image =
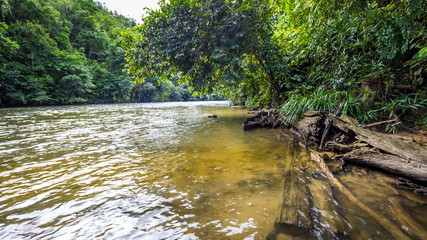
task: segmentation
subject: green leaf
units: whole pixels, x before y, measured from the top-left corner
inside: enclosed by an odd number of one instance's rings
[[[410,5],[411,10],[415,10],[419,5],[422,1],[423,0],[410,0],[409,7]]]

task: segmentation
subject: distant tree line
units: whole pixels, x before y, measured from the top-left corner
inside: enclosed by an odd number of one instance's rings
[[[130,33],[134,32],[135,21],[108,10],[105,6],[92,0],[0,0],[0,106],[40,105],[88,103],[103,103],[137,101],[156,101],[189,100],[195,99],[184,86],[177,86],[176,82],[170,82],[150,81],[137,83],[123,69],[126,63],[122,44],[124,32]]]

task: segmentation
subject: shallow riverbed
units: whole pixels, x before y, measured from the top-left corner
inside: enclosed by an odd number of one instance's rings
[[[337,234],[331,223],[324,217],[318,204],[317,188],[325,189],[328,185],[320,173],[307,172],[305,167],[309,162],[302,149],[297,154],[290,146],[292,141],[285,137],[281,129],[261,129],[243,132],[241,123],[249,116],[245,110],[228,106],[227,102],[189,102],[177,103],[94,105],[0,109],[0,239],[260,239],[270,238],[287,239],[293,237],[320,239],[324,238],[357,239],[382,239],[390,238],[388,231],[370,217],[352,206],[346,199],[332,188],[328,192],[336,213],[336,219],[344,223]],[[427,198],[394,187],[394,179],[380,173],[351,167],[337,174],[342,183],[350,189],[354,195],[413,239],[427,239]],[[278,228],[274,225],[280,205],[286,196],[284,172],[291,160],[297,162],[291,167],[302,173],[296,181],[313,182],[311,194],[306,197],[311,214],[311,229],[296,230],[288,228]],[[218,119],[206,118],[209,113],[218,114]]]

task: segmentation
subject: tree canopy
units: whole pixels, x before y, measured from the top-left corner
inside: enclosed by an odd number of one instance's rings
[[[199,93],[219,92],[225,94],[233,101],[251,107],[280,107],[286,122],[291,122],[300,117],[304,110],[328,110],[341,107],[345,113],[366,122],[397,117],[409,122],[425,125],[426,87],[427,38],[426,29],[426,2],[417,0],[379,1],[360,1],[350,0],[342,1],[310,0],[290,1],[286,0],[272,1],[268,0],[252,1],[206,0],[202,1],[182,0],[160,1],[160,9],[149,11],[142,24],[136,27],[136,32],[126,36],[125,46],[128,72],[139,79],[166,79],[171,75],[180,76],[179,82],[185,82]]]

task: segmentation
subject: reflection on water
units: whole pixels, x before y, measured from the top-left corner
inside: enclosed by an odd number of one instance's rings
[[[290,140],[281,137],[282,130],[265,129],[243,132],[241,124],[248,114],[242,109],[228,107],[226,102],[195,102],[187,103],[125,104],[0,109],[0,239],[249,239],[262,239],[268,238],[286,239],[293,237],[323,238],[327,236],[352,239],[385,238],[389,236],[386,230],[363,213],[359,213],[340,194],[335,192],[316,170],[296,164],[294,168],[302,171],[298,181],[310,182],[308,204],[312,218],[312,228],[298,233],[287,228],[275,228],[274,224],[279,207],[283,201],[284,171],[289,161],[303,162],[308,165],[304,152],[295,154],[290,148]],[[376,211],[388,218],[415,239],[426,238],[426,201],[423,197],[394,188],[392,179],[377,173],[366,173],[356,168],[339,174],[340,179],[355,195]],[[340,226],[341,235],[331,234],[330,216],[323,216],[322,207],[326,203],[319,198],[324,197],[318,189],[325,189],[329,193],[339,220],[346,222]],[[218,114],[218,119],[210,119],[205,116],[210,113]]]

